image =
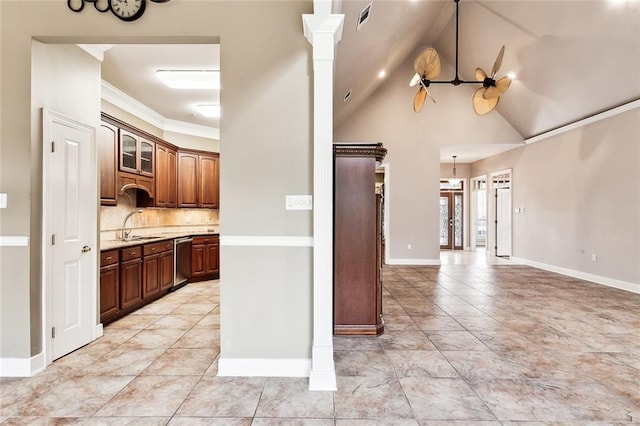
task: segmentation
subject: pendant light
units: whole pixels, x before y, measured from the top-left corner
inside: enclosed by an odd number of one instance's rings
[[[462,179],[456,177],[456,161],[457,155],[452,155],[453,161],[453,177],[448,179],[448,182],[453,186],[457,186],[461,183]]]

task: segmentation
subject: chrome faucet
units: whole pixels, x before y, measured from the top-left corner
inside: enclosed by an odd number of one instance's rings
[[[121,236],[123,240],[126,240],[129,236],[132,230],[130,227],[127,231],[126,229],[126,225],[129,218],[135,214],[139,213],[143,213],[143,209],[138,209],[129,213],[124,219],[121,231]]]

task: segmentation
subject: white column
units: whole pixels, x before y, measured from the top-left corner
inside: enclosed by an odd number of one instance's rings
[[[313,274],[313,333],[312,364],[309,382],[309,390],[337,391],[333,351],[333,107],[333,71],[334,49],[341,36],[344,15],[319,14],[313,15],[303,15],[303,20],[305,35],[313,45],[314,85],[314,189],[313,227],[314,243]]]

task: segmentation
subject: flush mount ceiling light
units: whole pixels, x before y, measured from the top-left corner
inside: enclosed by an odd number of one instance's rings
[[[456,177],[456,161],[457,155],[452,155],[453,161],[453,177],[448,179],[448,182],[453,186],[457,186],[461,183],[462,179]]]
[[[178,89],[220,89],[220,71],[216,70],[156,70],[156,76],[166,85],[171,88]]]
[[[206,104],[199,104],[201,105],[196,105],[196,109],[198,113],[205,117],[210,118],[219,118],[221,115],[221,109],[220,105]]]
[[[480,68],[475,68],[475,81],[465,81],[460,79],[458,74],[459,4],[459,0],[454,0],[456,7],[455,64],[455,77],[451,80],[434,80],[440,75],[440,61],[437,51],[430,47],[423,50],[416,58],[414,64],[415,74],[410,83],[411,87],[420,84],[413,102],[414,112],[420,112],[428,96],[435,104],[435,100],[428,90],[430,84],[451,84],[455,86],[462,84],[483,84],[474,93],[472,97],[472,105],[477,115],[484,115],[492,111],[498,103],[501,95],[509,88],[512,80],[508,75],[497,80],[495,78],[502,62],[505,46],[503,45],[495,61],[490,75]]]

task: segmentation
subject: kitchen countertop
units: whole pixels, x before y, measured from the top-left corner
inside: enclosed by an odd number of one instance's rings
[[[174,232],[150,235],[139,236],[135,236],[126,240],[116,239],[118,240],[101,240],[100,245],[100,251],[115,249],[119,248],[158,242],[160,241],[191,236],[205,236],[209,235],[214,236],[220,234],[217,232],[202,232]]]

